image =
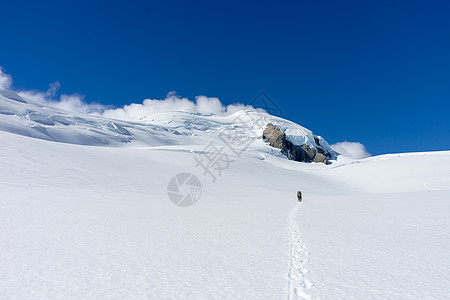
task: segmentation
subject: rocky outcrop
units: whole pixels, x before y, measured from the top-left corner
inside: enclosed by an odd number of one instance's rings
[[[325,155],[321,153],[317,153],[314,159],[314,162],[319,163],[321,163],[328,164],[328,160],[326,156]]]
[[[318,139],[314,139],[317,145],[317,149],[308,145],[296,145],[291,142],[286,138],[286,134],[277,127],[270,123],[268,123],[263,133],[263,139],[272,147],[280,149],[282,153],[288,157],[288,159],[303,162],[314,162],[328,164],[328,160],[331,156],[330,154],[325,152],[320,145]]]
[[[286,136],[284,132],[282,131],[277,127],[270,123],[266,125],[266,128],[263,133],[263,139],[271,146],[279,149],[283,149],[286,148]]]

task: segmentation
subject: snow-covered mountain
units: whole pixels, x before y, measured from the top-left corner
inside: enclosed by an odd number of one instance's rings
[[[265,144],[261,137],[265,125],[270,122],[281,128],[292,142],[314,146],[318,137],[300,125],[249,108],[226,116],[175,111],[149,115],[137,120],[118,120],[99,115],[86,115],[54,108],[22,97],[13,92],[1,90],[0,102],[0,299],[366,299],[445,299],[450,293],[448,282],[450,269],[450,152],[437,152],[383,155],[360,160],[336,160],[330,165],[293,162],[280,155],[280,151]],[[173,193],[195,197],[196,203],[188,208],[174,205]],[[187,173],[197,177],[201,185],[188,185],[178,181]],[[300,189],[303,193],[303,203],[297,202],[296,193]],[[320,144],[332,152],[325,140],[320,138]],[[170,190],[174,180],[178,185],[179,191]]]
[[[315,135],[309,130],[295,123],[270,115],[263,111],[255,109],[245,109],[223,116],[219,116],[212,113],[204,113],[184,111],[173,111],[146,115],[135,120],[127,121],[108,118],[103,116],[80,114],[51,107],[22,97],[15,92],[0,89],[0,130],[13,133],[52,141],[83,145],[100,146],[126,146],[131,147],[139,145],[153,146],[172,145],[191,145],[206,146],[211,142],[222,136],[222,142],[231,133],[251,142],[243,144],[242,148],[248,149],[254,141],[262,138],[262,133],[268,123],[273,123],[286,133],[287,139],[298,145],[307,145],[314,148],[319,145],[332,156],[338,154],[333,151],[322,137]]]

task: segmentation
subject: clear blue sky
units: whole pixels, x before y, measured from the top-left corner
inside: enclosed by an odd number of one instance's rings
[[[249,103],[260,90],[266,91],[284,110],[284,117],[309,128],[332,143],[345,140],[362,142],[371,154],[434,150],[450,150],[450,1],[271,1],[198,1],[194,2],[182,1],[74,1],[70,4],[60,1],[3,1],[0,12],[0,65],[14,78],[14,88],[46,90],[50,82],[60,81],[63,93],[80,93],[86,95],[86,100],[119,106],[132,102],[140,102],[145,98],[163,98],[170,90],[190,99],[201,94],[220,98],[225,105],[235,102]]]

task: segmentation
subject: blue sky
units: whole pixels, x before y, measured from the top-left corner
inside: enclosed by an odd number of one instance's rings
[[[116,1],[75,1],[70,4],[59,1],[9,1],[1,4],[0,33],[0,66],[14,78],[14,89],[47,89],[49,84],[56,81],[61,83],[61,93],[79,93],[86,96],[86,101],[119,106],[147,98],[162,99],[170,91],[191,99],[198,95],[217,97],[225,104],[237,102],[249,103],[260,90],[266,91],[284,111],[283,116],[312,130],[331,143],[342,141],[362,142],[372,154],[450,149],[450,5],[449,1],[259,1],[255,2],[229,1],[160,1],[156,2]]]

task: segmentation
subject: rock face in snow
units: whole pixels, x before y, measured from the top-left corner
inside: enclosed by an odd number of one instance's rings
[[[269,123],[263,133],[263,139],[271,146],[280,149],[282,153],[292,160],[303,162],[315,162],[328,164],[328,158],[331,158],[331,154],[325,151],[321,146],[318,138],[314,138],[317,145],[316,148],[305,144],[303,145],[296,145],[290,141],[286,138],[286,134],[273,124]]]
[[[280,149],[286,149],[286,142],[287,142],[286,138],[286,134],[283,132],[277,127],[270,123],[268,124],[267,124],[266,128],[263,133],[263,139],[271,146]]]

